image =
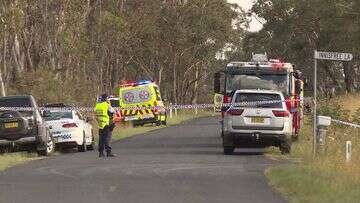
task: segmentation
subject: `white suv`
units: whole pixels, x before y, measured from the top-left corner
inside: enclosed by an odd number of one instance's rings
[[[282,93],[277,91],[259,90],[236,90],[233,96],[231,105],[225,113],[222,128],[222,133],[224,154],[233,154],[235,147],[265,147],[274,146],[279,147],[283,154],[290,153],[291,147],[292,123],[292,117],[286,106],[284,97]]]

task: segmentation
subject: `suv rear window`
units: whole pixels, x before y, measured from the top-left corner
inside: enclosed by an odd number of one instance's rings
[[[236,95],[235,102],[237,107],[245,107],[264,108],[282,108],[281,96],[279,94],[275,94],[255,93],[239,93],[237,94]],[[271,101],[272,103],[255,103],[258,102],[258,101],[261,102]],[[250,103],[248,104],[245,102],[254,102],[254,103]],[[280,101],[278,102],[273,102],[274,101]]]
[[[32,107],[31,102],[29,99],[23,98],[3,98],[5,99],[0,99],[0,107],[22,107],[26,108],[28,107]]]

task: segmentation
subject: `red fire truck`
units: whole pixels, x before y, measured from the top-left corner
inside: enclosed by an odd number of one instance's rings
[[[268,59],[266,54],[253,54],[252,60],[248,62],[232,62],[228,64],[224,70],[215,73],[214,78],[214,89],[215,93],[223,95],[223,100],[222,117],[227,109],[226,104],[231,102],[231,98],[234,91],[244,89],[257,89],[281,91],[285,95],[287,107],[293,118],[293,139],[297,140],[301,125],[303,104],[302,100],[303,94],[303,81],[301,72],[294,69],[295,65],[280,60]]]

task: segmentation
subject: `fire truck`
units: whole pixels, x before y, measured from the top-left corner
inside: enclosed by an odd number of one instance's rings
[[[233,94],[236,90],[247,89],[275,90],[283,93],[286,99],[286,104],[288,109],[292,116],[293,122],[293,140],[297,139],[300,131],[303,112],[303,89],[304,83],[302,79],[302,73],[295,69],[295,65],[276,59],[272,59],[268,60],[267,54],[252,54],[252,60],[247,62],[232,62],[227,65],[225,69],[214,74],[214,90],[216,94],[223,94],[223,106],[221,110],[222,118],[228,107],[228,105],[231,101]]]

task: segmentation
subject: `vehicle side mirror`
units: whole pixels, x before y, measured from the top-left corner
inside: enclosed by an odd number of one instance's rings
[[[86,122],[88,123],[93,121],[93,118],[91,117],[86,117]]]
[[[219,93],[221,92],[220,88],[221,90],[221,85],[220,80],[221,76],[220,72],[216,72],[214,75],[214,91],[215,93]]]

